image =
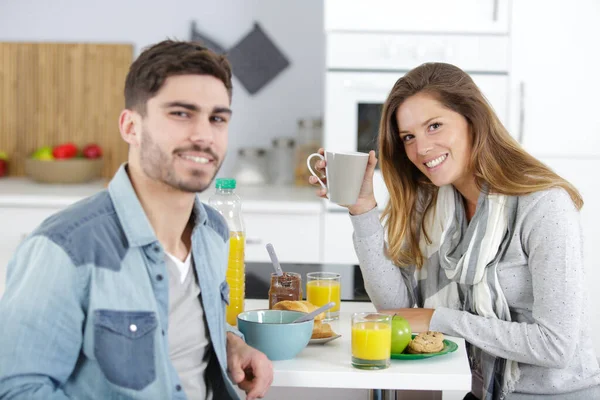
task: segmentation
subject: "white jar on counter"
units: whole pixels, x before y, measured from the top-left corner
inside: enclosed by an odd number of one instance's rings
[[[263,185],[269,183],[268,160],[268,153],[266,149],[260,148],[247,147],[247,148],[239,148],[234,171],[234,177],[239,185]]]
[[[273,148],[270,153],[269,162],[269,167],[272,183],[276,185],[290,185],[294,183],[295,146],[295,141],[293,138],[285,137],[277,137],[272,140]]]

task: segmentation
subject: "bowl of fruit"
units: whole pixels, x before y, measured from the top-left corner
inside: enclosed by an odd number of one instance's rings
[[[0,179],[8,174],[8,157],[6,153],[2,151],[0,151]]]
[[[79,150],[73,143],[67,143],[52,147],[48,146],[39,148],[29,157],[25,161],[25,174],[37,182],[46,183],[62,184],[83,183],[88,182],[100,178],[103,166],[102,151],[101,147],[96,144],[89,144]]]

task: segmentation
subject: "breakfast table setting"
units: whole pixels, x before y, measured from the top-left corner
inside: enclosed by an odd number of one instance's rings
[[[273,387],[300,388],[367,389],[370,399],[397,399],[396,391],[426,391],[431,392],[454,391],[471,391],[471,373],[464,338],[444,336],[441,332],[412,332],[407,321],[403,317],[379,312],[371,302],[341,301],[340,273],[326,272],[306,273],[306,285],[302,285],[302,275],[283,271],[271,244],[266,245],[273,267],[268,299],[245,299],[243,312],[237,315],[237,326],[248,344],[264,353],[273,362],[274,374]]]
[[[341,336],[325,343],[309,342],[293,359],[273,361],[274,373],[273,387],[324,388],[355,389],[367,389],[371,391],[370,398],[390,399],[392,395],[388,391],[471,391],[471,374],[464,339],[456,337],[445,337],[457,345],[456,350],[439,356],[416,359],[391,359],[388,369],[370,370],[359,369],[352,366],[352,350],[351,317],[354,313],[377,312],[371,302],[358,302],[342,301],[338,320],[329,322],[334,332]],[[268,309],[268,300],[246,299],[245,310]]]

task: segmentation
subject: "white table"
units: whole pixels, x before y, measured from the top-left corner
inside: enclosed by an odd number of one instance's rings
[[[442,391],[469,391],[471,387],[471,373],[466,352],[464,338],[446,337],[459,345],[455,352],[441,356],[418,360],[391,360],[391,367],[383,370],[360,370],[351,366],[351,348],[350,317],[353,312],[376,311],[372,303],[356,302],[342,302],[339,320],[331,323],[332,329],[343,336],[324,345],[309,345],[293,359],[273,362],[274,368],[273,387],[290,387],[376,389]],[[269,303],[265,300],[246,300],[246,310],[267,308]]]

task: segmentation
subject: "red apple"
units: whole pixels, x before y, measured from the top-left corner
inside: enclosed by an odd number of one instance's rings
[[[391,349],[391,353],[396,354],[401,354],[405,349],[409,343],[412,339],[412,331],[410,326],[407,320],[399,315],[395,315],[392,319],[392,328]]]
[[[65,143],[67,144],[62,144],[53,148],[53,152],[52,153],[55,159],[67,159],[75,157],[77,154],[77,147],[72,143]]]
[[[98,158],[102,157],[102,150],[100,146],[96,144],[88,144],[88,145],[84,147],[82,153],[85,158],[92,159]]]

